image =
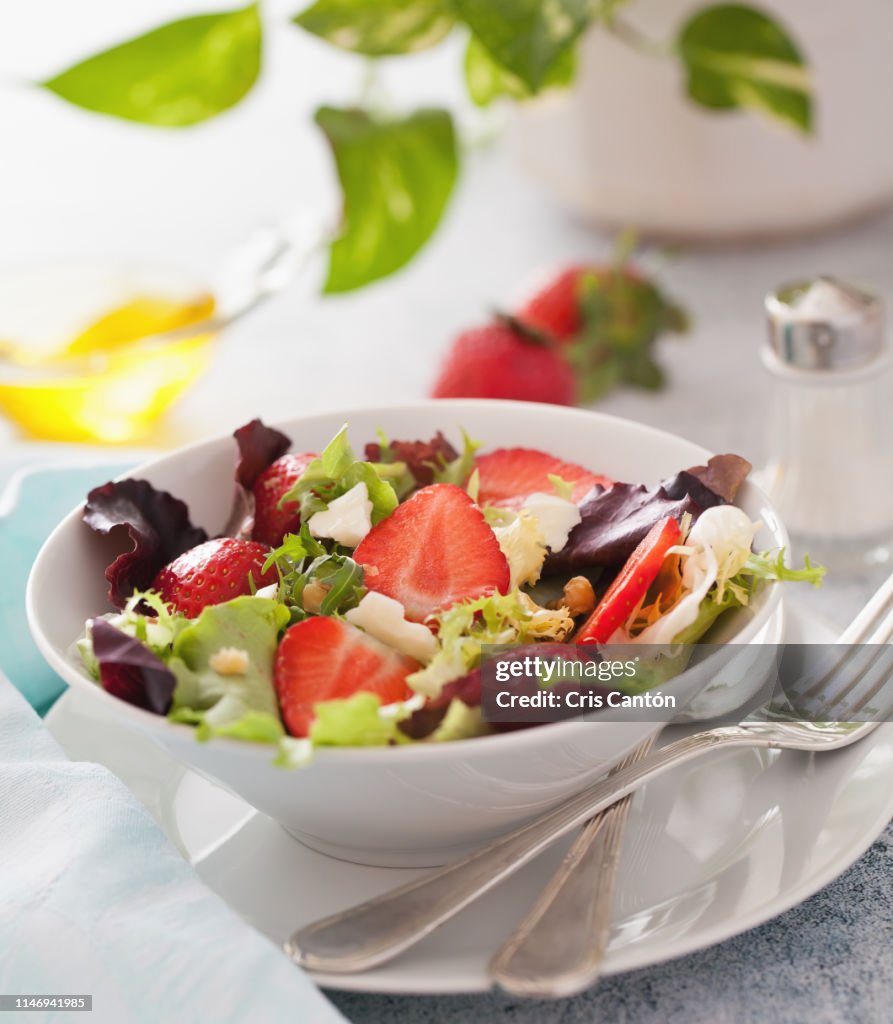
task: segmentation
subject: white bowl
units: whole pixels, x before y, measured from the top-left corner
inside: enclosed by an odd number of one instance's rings
[[[307,844],[326,853],[362,863],[399,865],[440,863],[544,811],[596,780],[660,725],[654,722],[563,722],[520,731],[450,743],[389,748],[321,748],[309,766],[293,772],[272,766],[270,748],[227,739],[197,743],[193,730],[114,698],[95,683],[72,656],[72,643],[82,632],[86,619],[109,610],[103,569],[120,548],[119,539],[94,535],[83,523],[81,506],[70,513],[48,539],[33,565],[26,596],[28,619],[36,643],[51,666],[70,684],[92,697],[97,715],[112,715],[123,727],[142,731],[181,760],[268,814]],[[298,417],[280,424],[299,450],[320,450],[346,420],[357,448],[380,427],[392,438],[429,437],[439,428],[456,437],[460,426],[490,447],[535,446],[618,479],[649,484],[706,460],[710,454],[697,445],[652,428],[597,413],[537,404],[464,400],[443,400]],[[159,458],[131,472],[189,502],[193,520],[213,534],[222,528],[231,502],[234,442],[228,435]],[[772,584],[746,612],[738,612],[724,633],[737,644],[780,640],[780,590]],[[785,532],[764,494],[747,482],[737,501],[752,518],[764,523],[756,545],[768,549],[788,544]],[[697,666],[672,681],[676,692],[692,698],[711,681]],[[745,673],[748,691],[762,682],[750,667]],[[735,686],[733,703],[742,703],[750,694]]]

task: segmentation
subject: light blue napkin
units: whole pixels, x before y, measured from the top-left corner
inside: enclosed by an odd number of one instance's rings
[[[11,994],[93,995],[93,1013],[83,1019],[91,1024],[176,1024],[295,1021],[301,1024],[336,1024],[344,1020],[317,988],[266,939],[246,924],[204,885],[128,789],[107,770],[95,764],[69,761],[36,715],[5,677],[0,676],[0,992]],[[72,1013],[27,1013],[28,1024],[44,1020],[72,1022]]]
[[[33,558],[51,528],[95,484],[116,475],[122,467],[86,468],[38,472],[18,480],[13,494],[7,493],[0,523],[0,664],[22,693],[0,672],[0,992],[10,994],[93,995],[93,1012],[83,1021],[122,1024],[265,1022],[294,1021],[303,1024],[336,1024],[344,1019],[303,973],[289,963],[275,946],[245,923],[206,887],[127,788],[100,765],[69,761],[22,695],[45,711],[65,686],[43,662],[28,634],[24,610],[24,585]],[[28,1024],[46,1020],[72,1022],[72,1012],[28,1012]]]
[[[0,640],[0,667],[39,712],[43,715],[65,688],[65,684],[46,664],[32,641],[25,614],[24,595],[28,574],[35,557],[47,536],[67,512],[81,502],[91,488],[124,472],[128,465],[104,464],[99,466],[44,469],[16,476],[5,489],[0,500]]]

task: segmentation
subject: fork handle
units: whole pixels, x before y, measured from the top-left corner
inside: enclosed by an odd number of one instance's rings
[[[658,750],[645,760],[630,765],[564,802],[553,810],[463,858],[375,898],[299,929],[282,947],[294,962],[312,971],[331,973],[358,973],[387,962],[422,939],[484,893],[522,867],[560,837],[672,767],[721,746],[769,746],[767,739],[730,725],[687,736]]]
[[[628,795],[586,822],[549,884],[491,961],[490,978],[503,989],[516,995],[534,998],[560,998],[576,994],[590,987],[598,977],[609,938],[615,885],[626,822],[632,797]],[[611,775],[647,757],[655,740],[649,737]]]

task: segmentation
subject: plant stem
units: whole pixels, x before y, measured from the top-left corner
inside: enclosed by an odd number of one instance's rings
[[[368,112],[381,116],[386,116],[393,111],[393,101],[384,84],[382,79],[380,58],[366,58],[363,63],[362,74],[359,85],[357,105]]]

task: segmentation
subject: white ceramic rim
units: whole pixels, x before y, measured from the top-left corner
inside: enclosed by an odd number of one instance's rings
[[[82,502],[62,519],[43,544],[34,562],[27,582],[25,599],[27,620],[33,639],[44,658],[66,683],[86,689],[99,699],[114,701],[116,709],[143,731],[196,742],[194,728],[120,700],[100,688],[70,661],[60,655],[41,629],[41,616],[36,605],[34,581],[56,536],[82,517]],[[394,763],[406,764],[412,758],[430,761],[452,758],[455,754],[455,743],[431,744],[418,743],[399,747],[314,747],[313,758],[384,766]],[[430,408],[435,403],[447,411],[490,407],[494,405],[514,407],[521,416],[525,409],[542,411],[543,406],[537,403],[474,399],[433,399],[379,406],[369,406],[300,415],[269,425],[292,429],[290,425],[313,421],[323,415],[339,415],[347,422],[359,415],[384,417],[395,410],[407,412]],[[523,751],[527,746],[539,746],[543,727],[558,739],[560,733],[581,724],[575,720],[553,723],[540,728],[519,730],[461,740],[462,749],[471,752],[484,744],[491,748],[498,743],[501,750]],[[699,449],[705,462],[713,454],[695,443],[657,428],[608,414],[577,408],[548,406],[556,414],[587,423],[598,421],[623,424],[624,428],[639,434],[643,443],[659,437],[675,437]],[[758,614],[748,621],[734,639],[736,643],[748,644],[776,611],[782,598],[778,584],[770,583],[769,592]],[[144,474],[158,465],[186,453],[215,445],[230,437],[232,433],[222,433],[168,452],[142,463],[115,479],[124,479]],[[242,756],[270,762],[270,746],[263,744],[249,743],[228,737],[215,737],[212,742]],[[752,482],[747,481],[759,497],[772,507],[764,492]]]

